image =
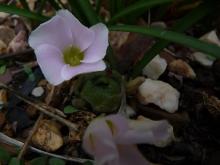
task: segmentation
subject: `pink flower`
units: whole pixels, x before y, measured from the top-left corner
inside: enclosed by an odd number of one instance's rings
[[[90,154],[94,157],[96,165],[148,165],[150,164],[141,154],[138,150],[135,144],[145,143],[152,144],[159,146],[163,146],[169,143],[172,139],[173,135],[172,126],[168,122],[164,120],[160,121],[153,121],[145,118],[140,120],[130,120],[118,114],[116,115],[111,115],[107,117],[98,118],[91,122],[87,129],[83,138],[83,148]]]
[[[35,30],[31,34],[29,38],[29,44],[34,50],[40,67],[45,77],[51,84],[56,85],[61,83],[66,80],[69,80],[73,77],[79,74],[104,70],[106,66],[103,60],[108,46],[108,31],[107,27],[103,23],[99,23],[89,28],[81,24],[69,11],[65,10],[59,10],[55,16],[48,21],[42,24]]]

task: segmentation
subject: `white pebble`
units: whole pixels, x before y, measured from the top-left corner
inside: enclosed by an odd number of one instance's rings
[[[200,40],[210,43],[216,44],[216,45],[220,46],[220,41],[217,35],[216,30],[212,30],[214,31],[209,31],[211,32],[207,33],[200,38]]]
[[[199,63],[204,66],[209,66],[209,67],[213,65],[214,61],[214,59],[212,59],[207,55],[201,52],[196,52],[192,54],[195,60]]]
[[[177,90],[167,83],[166,83],[162,81],[148,79],[144,79],[146,80],[140,85],[138,90],[139,94],[139,101],[143,104],[148,105],[146,104],[152,103],[158,106],[168,112],[173,113],[178,110],[179,100],[180,94]]]
[[[167,64],[166,60],[162,58],[158,55],[151,61],[151,62],[144,67],[143,71],[143,75],[147,76],[147,77],[155,80],[159,78],[161,74],[164,74],[162,73],[166,70]]]
[[[208,66],[212,66],[213,63],[215,59],[214,58],[210,58],[210,55],[200,52],[196,52],[192,54],[196,61],[200,63],[201,65]],[[211,43],[216,45],[219,46],[220,46],[220,41],[217,35],[216,30],[214,30],[202,36],[200,39],[201,40],[205,42]]]
[[[37,87],[32,90],[32,95],[36,97],[39,97],[43,95],[44,91],[43,87]]]

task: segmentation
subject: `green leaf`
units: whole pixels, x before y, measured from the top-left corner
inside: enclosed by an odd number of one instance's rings
[[[91,26],[92,25],[93,25],[99,22],[100,22],[100,20],[98,16],[92,6],[90,2],[88,1],[90,0],[76,0],[78,3],[80,8],[85,15],[88,20]]]
[[[121,31],[138,33],[155,37],[173,42],[184,45],[185,46],[190,47],[208,54],[214,57],[220,58],[220,47],[213,44],[207,43],[199,40],[190,36],[184,35],[184,34],[166,30],[158,28],[150,27],[144,27],[128,25],[119,25],[115,26],[112,26],[108,28],[112,31]]]
[[[47,157],[43,156],[44,157],[39,157],[34,159],[30,161],[30,165],[46,165],[47,163]]]
[[[109,7],[110,5],[110,13],[112,17],[117,10],[117,5],[116,7],[117,3],[116,1],[118,0],[109,0],[109,5],[110,3]]]
[[[64,113],[66,114],[70,114],[78,111],[79,110],[74,107],[70,105],[66,106],[64,109]]]
[[[175,23],[175,24],[171,29],[177,32],[182,32],[184,31],[191,26],[196,22],[203,18],[205,16],[212,12],[214,10],[212,6],[207,6],[207,4],[202,4]],[[133,77],[137,76],[148,63],[158,54],[166,47],[168,46],[170,42],[166,40],[161,39],[153,45],[150,50],[147,51],[142,59],[135,65],[131,74]]]
[[[5,73],[7,68],[6,65],[2,65],[1,67],[0,65],[0,75],[1,75]]]
[[[99,14],[101,6],[101,0],[97,0],[95,1],[96,7],[96,13]]]
[[[23,67],[24,71],[28,76],[28,79],[31,81],[35,81],[35,76],[31,68],[27,66],[24,65]]]
[[[0,162],[8,162],[9,161],[11,156],[10,156],[9,152],[4,149],[0,147]]]
[[[49,18],[45,16],[32,12],[29,11],[25,9],[20,9],[15,6],[11,5],[8,5],[0,4],[0,11],[2,12],[11,13],[9,14],[14,14],[29,18],[35,20],[41,21],[42,22],[48,20]]]
[[[63,160],[56,158],[50,158],[49,161],[49,165],[65,165],[66,164]]]
[[[172,2],[174,0],[141,0],[143,1],[139,1],[125,8],[118,13],[113,16],[110,20],[109,23],[113,23],[114,22],[120,18],[122,18],[128,15],[135,14],[137,12],[143,11],[147,11],[148,9],[153,7],[159,5],[166,3]]]
[[[91,106],[91,110],[97,113],[111,113],[116,112],[121,102],[121,85],[122,79],[120,74],[115,71],[112,71],[110,75],[106,72],[98,72],[82,75],[77,81],[76,86],[75,84],[76,89],[75,92],[77,97],[79,97],[84,100]]]
[[[10,160],[9,165],[23,165],[23,163],[15,157],[14,157]]]

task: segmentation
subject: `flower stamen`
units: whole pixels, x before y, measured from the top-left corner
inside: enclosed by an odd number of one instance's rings
[[[71,46],[66,47],[63,52],[63,58],[65,63],[70,65],[71,66],[76,66],[81,64],[81,60],[84,58],[84,54],[83,51],[82,53],[80,49],[71,45]]]

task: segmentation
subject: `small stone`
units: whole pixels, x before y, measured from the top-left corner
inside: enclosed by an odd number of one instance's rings
[[[216,44],[216,45],[220,46],[220,41],[217,35],[216,30],[214,30],[204,35],[200,38],[200,40],[210,43]]]
[[[175,60],[169,64],[169,70],[174,73],[182,76],[188,78],[194,79],[196,76],[196,75],[194,71],[189,64],[188,64],[184,61],[180,59],[176,60]]]
[[[48,120],[42,120],[40,123],[38,128],[34,135],[33,134],[32,140],[33,144],[49,152],[58,150],[62,145],[63,147],[63,139],[60,132],[59,127],[59,126],[56,122]]]
[[[20,51],[25,50],[28,44],[27,45],[26,36],[26,32],[24,31],[19,31],[19,32],[12,40],[9,44],[8,47],[7,51],[10,52],[14,52],[12,53]]]
[[[0,54],[6,53],[7,51],[7,46],[1,39],[0,41]]]
[[[192,55],[197,62],[204,66],[208,66],[209,67],[213,65],[214,59],[208,58],[210,57],[205,54],[201,52],[196,52],[192,54]]]
[[[9,16],[10,14],[9,13],[1,12],[0,13],[0,18],[5,18]]]
[[[163,74],[166,69],[167,65],[167,64],[166,60],[162,58],[158,55],[157,55],[151,62],[144,67],[143,71],[143,75],[147,76],[147,77],[155,80],[159,78],[161,74]]]
[[[41,97],[44,93],[44,88],[40,86],[41,87],[37,87],[33,89],[31,94],[36,97]]]
[[[196,61],[205,66],[212,66],[213,63],[215,59],[212,57],[211,59],[210,55],[200,52],[196,52],[192,54],[194,57]],[[217,35],[216,30],[214,30],[204,35],[200,38],[200,40],[213,44],[218,45],[216,46],[220,46],[220,41]]]
[[[11,40],[15,37],[15,33],[14,30],[6,26],[1,25],[0,28],[0,40],[2,40],[7,46]]]
[[[140,85],[138,92],[138,98],[141,103],[145,105],[152,103],[158,106],[168,112],[173,113],[178,110],[179,100],[180,94],[177,90],[167,83],[166,83],[162,81],[147,79]]]

